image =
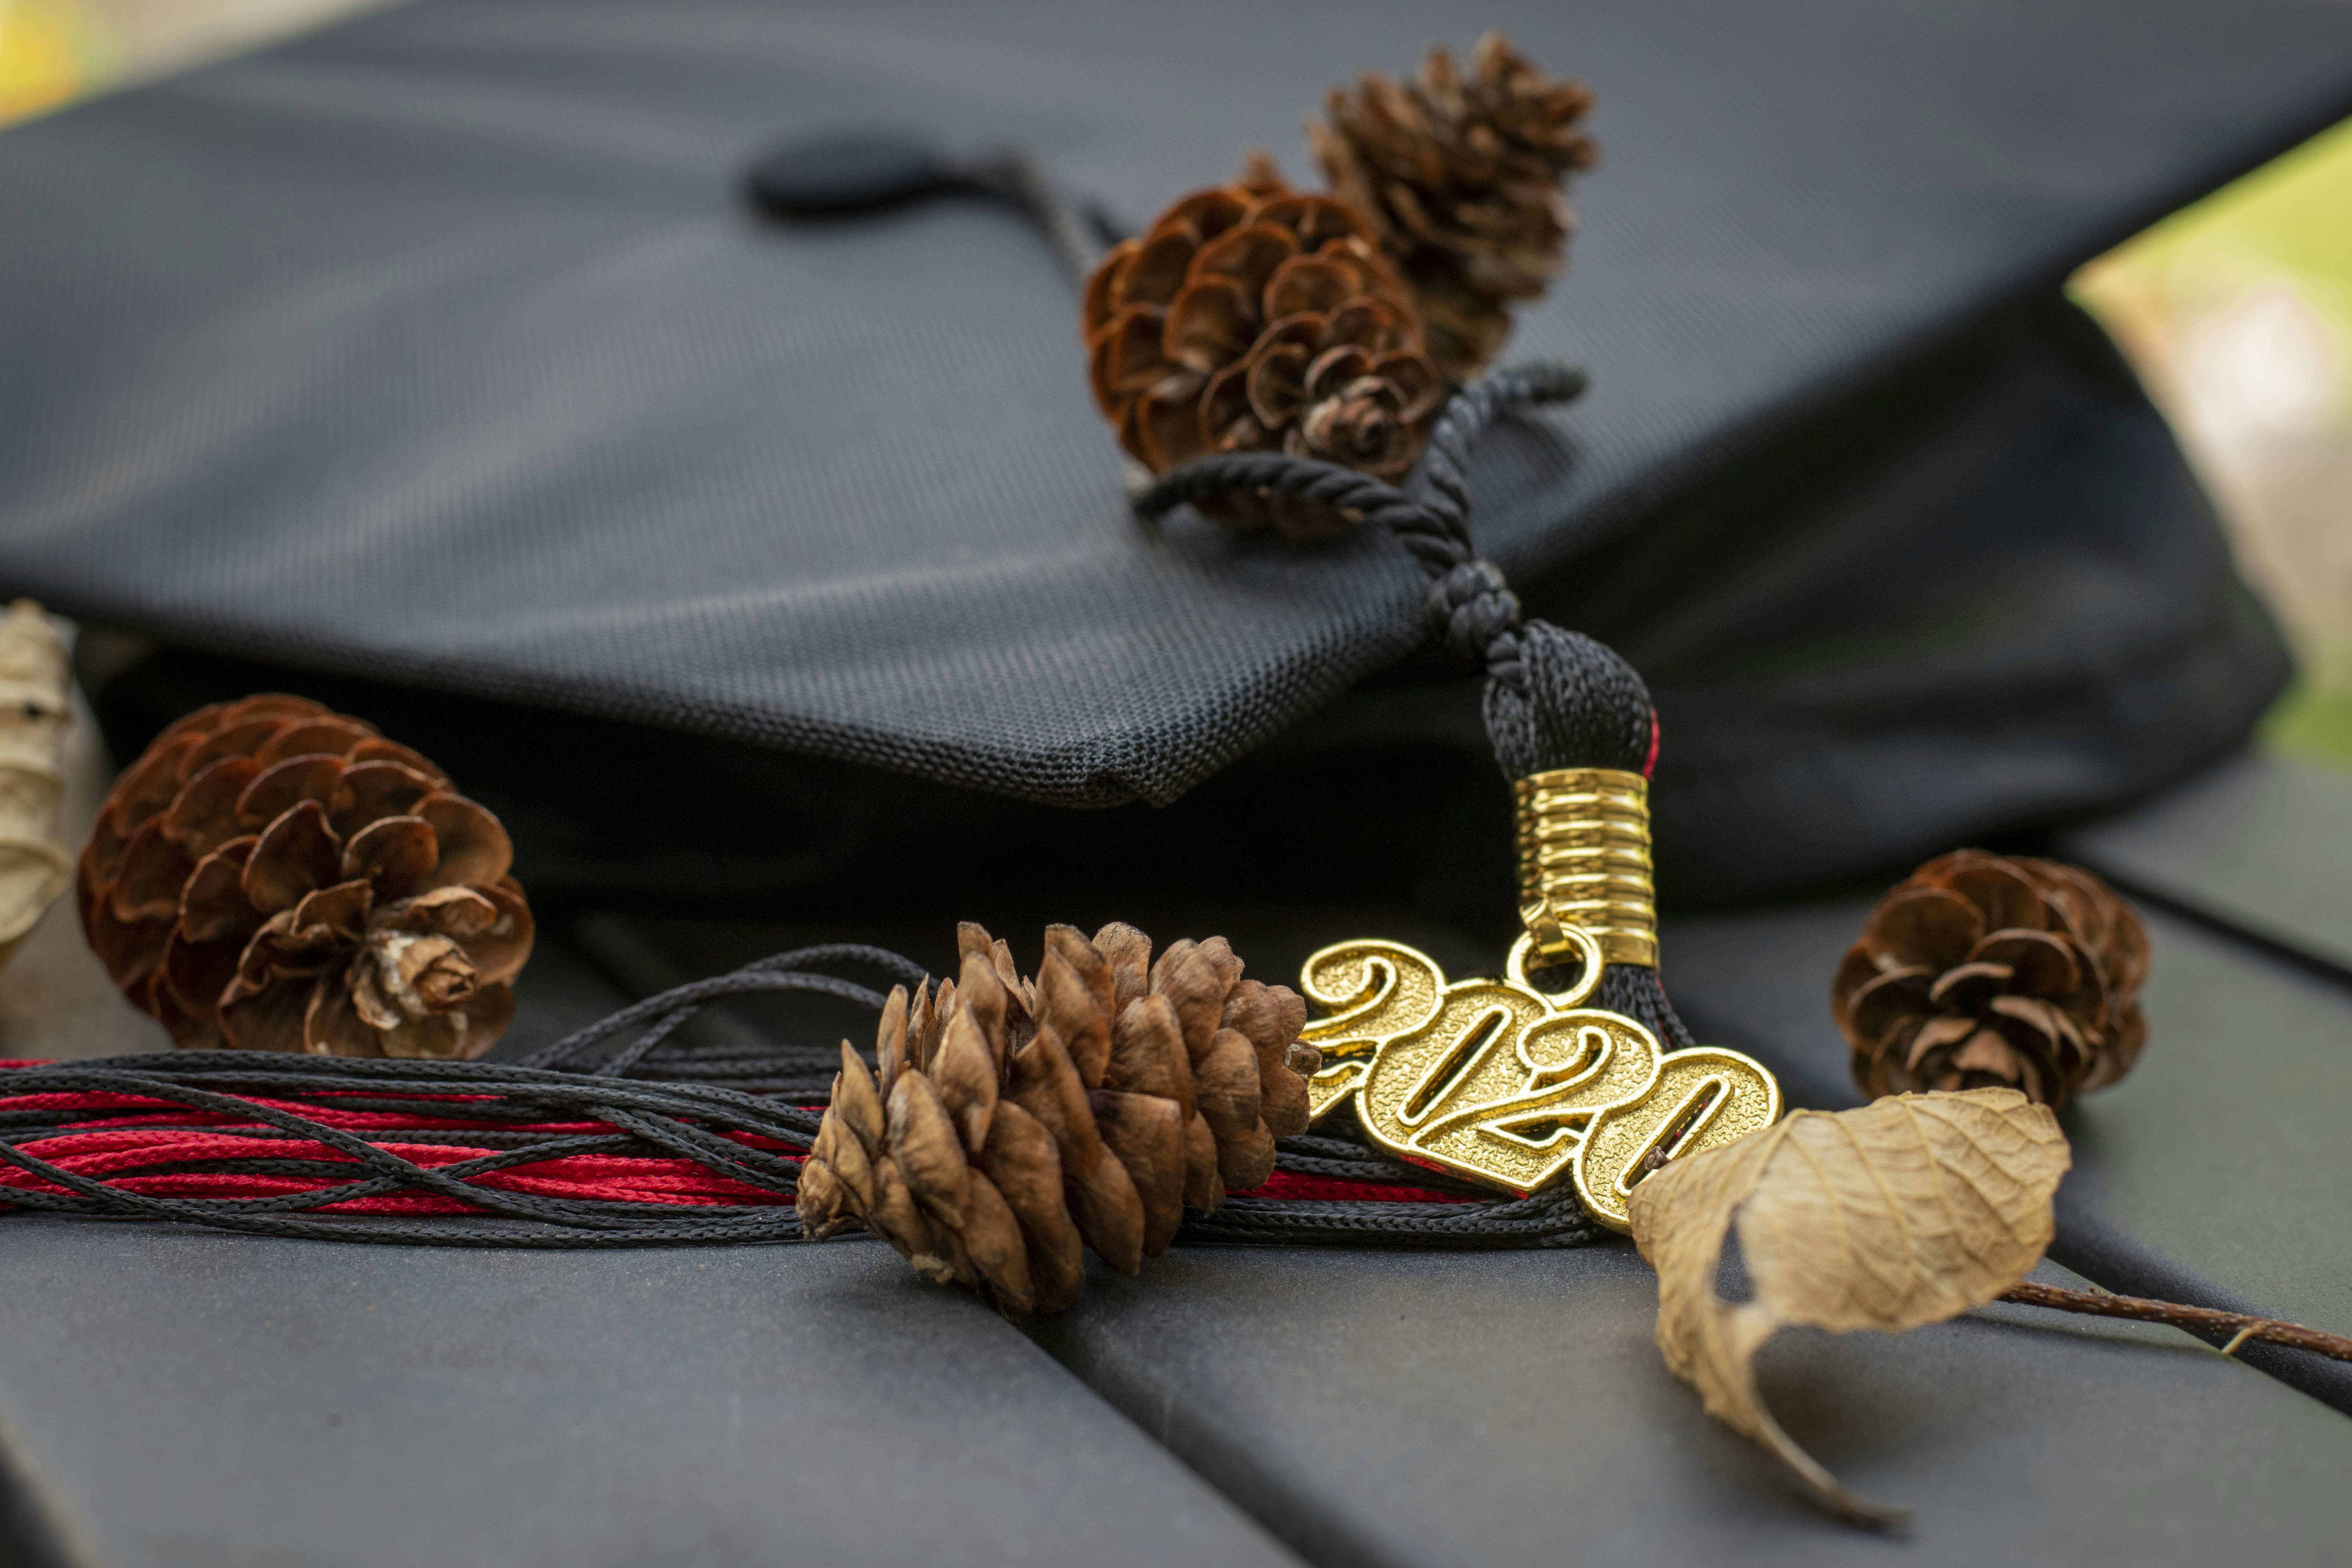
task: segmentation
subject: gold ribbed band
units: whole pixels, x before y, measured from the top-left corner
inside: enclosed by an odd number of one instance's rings
[[[1657,952],[1646,780],[1638,773],[1601,769],[1572,769],[1539,773],[1514,783],[1521,913],[1538,952],[1549,959],[1567,960],[1578,952],[1560,928],[1576,925],[1598,941],[1607,963],[1656,966]]]

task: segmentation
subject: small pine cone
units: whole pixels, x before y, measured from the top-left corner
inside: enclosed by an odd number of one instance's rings
[[[203,709],[175,722],[115,782],[79,858],[77,892],[86,938],[116,983],[184,1047],[221,1047],[340,1056],[462,1059],[478,1057],[498,1040],[513,1015],[511,982],[530,955],[535,927],[521,888],[509,874],[511,842],[494,815],[455,792],[436,765],[357,721],[300,698],[264,694]]]
[[[1548,79],[1497,32],[1478,42],[1466,79],[1443,47],[1431,49],[1418,86],[1405,86],[1378,73],[1361,77],[1354,94],[1337,89],[1328,97],[1328,121],[1309,122],[1311,144],[1336,196],[1371,219],[1381,242],[1411,284],[1426,329],[1429,353],[1448,381],[1466,381],[1490,361],[1508,332],[1512,302],[1538,297],[1560,268],[1572,219],[1560,187],[1568,173],[1591,167],[1596,150],[1579,127],[1593,100],[1581,85]]]
[[[1207,454],[1276,450],[1336,463],[1393,481],[1418,459],[1443,392],[1412,297],[1359,214],[1329,197],[1292,193],[1262,159],[1235,184],[1196,192],[1175,204],[1142,236],[1112,248],[1087,282],[1082,316],[1096,398],[1128,451],[1156,474]],[[1347,520],[1327,507],[1271,495],[1242,497],[1216,510],[1222,520],[1245,530],[1272,525],[1295,537],[1336,532]]]
[[[2074,1093],[2104,1088],[2128,1071],[2147,1033],[2135,999],[2147,972],[2148,949],[2138,916],[2104,881],[2085,870],[2053,862],[1963,850],[1929,861],[1880,900],[1840,968],[1832,992],[1834,1015],[1852,1048],[1855,1082],[1872,1098],[1910,1090],[2017,1087],[2036,1101],[2062,1108]]]
[[[1038,977],[1022,980],[1004,943],[971,923],[960,928],[961,976],[931,990],[894,988],[882,1013],[874,1072],[845,1041],[842,1071],[799,1181],[798,1211],[810,1238],[823,1241],[855,1218],[880,1235],[929,1279],[977,1286],[1008,1316],[1061,1310],[1083,1284],[1082,1246],[1131,1276],[1171,1242],[1185,1206],[1213,1212],[1227,1193],[1262,1185],[1273,1169],[1275,1137],[1305,1131],[1308,1110],[1305,1078],[1318,1059],[1297,1037],[1307,1015],[1296,993],[1241,978],[1242,964],[1222,938],[1175,943],[1152,964],[1149,938],[1118,923],[1087,939],[1073,927],[1049,927]]]

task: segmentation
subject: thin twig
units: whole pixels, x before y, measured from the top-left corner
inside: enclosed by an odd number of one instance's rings
[[[2223,1353],[2233,1354],[2248,1339],[2286,1346],[2344,1361],[2352,1361],[2352,1338],[2244,1314],[2133,1297],[2069,1289],[2026,1282],[2015,1286],[2000,1300],[2088,1314],[2161,1322],[2193,1331],[2234,1332]]]

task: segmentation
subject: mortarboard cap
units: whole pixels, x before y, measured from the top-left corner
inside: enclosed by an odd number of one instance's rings
[[[948,198],[813,226],[763,223],[737,199],[740,171],[776,140],[867,124],[917,128],[954,148],[1016,144],[1130,221],[1231,172],[1258,144],[1303,174],[1298,115],[1360,69],[1407,70],[1437,30],[1500,26],[1539,63],[1594,86],[1603,166],[1580,183],[1570,274],[1521,320],[1504,357],[1585,364],[1592,394],[1489,437],[1473,476],[1475,534],[1536,612],[1613,642],[1647,677],[1664,722],[1656,806],[1666,894],[1726,898],[1792,886],[2143,792],[2235,742],[2284,678],[2284,655],[2161,422],[2061,285],[2080,262],[2352,108],[2352,11],[2328,0],[2200,4],[1497,4],[1455,19],[1402,5],[795,8],[714,0],[425,0],[0,135],[0,582],[96,624],[255,664],[402,688],[420,746],[492,752],[537,723],[666,776],[692,756],[820,835],[921,805],[939,822],[1035,823],[1026,807],[1171,803],[1248,756],[1265,812],[1311,816],[1334,795],[1410,788],[1345,760],[1399,752],[1491,774],[1475,692],[1422,650],[1423,579],[1372,531],[1317,549],[1230,536],[1190,516],[1141,528],[1084,378],[1074,295],[1049,247],[1001,204]],[[593,811],[612,793],[532,786],[536,752],[501,782],[442,755],[503,813]],[[669,859],[582,869],[583,884],[678,875],[701,813],[679,811]],[[786,859],[747,855],[742,826],[701,868],[792,880]],[[643,727],[701,739],[656,765]]]

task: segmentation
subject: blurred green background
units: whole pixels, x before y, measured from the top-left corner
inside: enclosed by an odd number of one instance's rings
[[[2263,725],[2263,745],[2352,769],[2352,123],[2347,123],[2168,220],[2082,270],[2072,285],[2075,297],[2105,323],[2129,356],[2221,506],[2244,571],[2276,607],[2295,646],[2302,675]],[[49,111],[79,97],[217,56],[384,0],[0,0],[0,124]]]

